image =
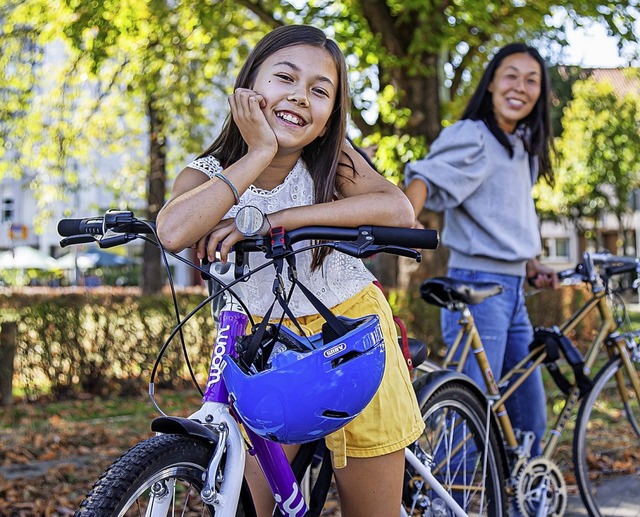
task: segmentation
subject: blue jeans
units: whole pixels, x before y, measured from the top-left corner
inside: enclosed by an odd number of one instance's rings
[[[496,380],[501,378],[528,354],[528,348],[533,338],[533,329],[529,319],[525,303],[523,286],[524,278],[510,275],[503,275],[456,268],[450,268],[449,276],[462,281],[492,282],[500,283],[503,287],[502,294],[494,296],[476,305],[471,305],[470,309]],[[513,427],[526,431],[531,431],[537,436],[531,452],[533,457],[542,454],[541,443],[546,427],[546,399],[539,367],[512,395],[505,404]],[[441,309],[441,324],[444,341],[449,347],[453,342],[459,330],[459,313]],[[468,375],[484,389],[485,385],[476,360],[469,356],[464,368],[464,373]]]

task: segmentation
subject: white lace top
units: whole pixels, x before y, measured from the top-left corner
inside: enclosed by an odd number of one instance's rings
[[[321,268],[311,272],[312,253],[310,250],[296,255],[296,263],[299,281],[315,294],[326,306],[330,308],[351,298],[371,283],[375,278],[361,260],[335,251],[326,258]],[[234,217],[239,209],[247,204],[259,207],[266,215],[289,207],[310,205],[314,203],[313,183],[310,173],[301,158],[282,183],[269,192],[252,186],[241,196],[239,204],[232,207],[224,218]],[[247,284],[247,305],[251,313],[258,316],[264,316],[274,299],[272,288],[274,279],[273,268],[266,268],[254,275]],[[295,289],[289,305],[294,315],[299,317],[318,313],[300,290]],[[188,167],[201,171],[212,179],[215,172],[222,172],[223,168],[214,156],[207,156],[190,162]],[[265,262],[265,258],[256,253],[250,256],[250,265],[253,269]],[[281,316],[282,311],[277,303],[271,317]],[[309,241],[294,244],[295,248],[307,246]],[[284,273],[285,286],[291,286]]]

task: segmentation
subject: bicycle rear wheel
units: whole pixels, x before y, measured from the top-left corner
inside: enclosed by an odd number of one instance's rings
[[[425,464],[432,458],[431,473],[470,516],[489,516],[502,517],[507,514],[504,486],[504,474],[497,441],[493,432],[487,433],[487,412],[468,388],[458,382],[442,385],[422,406],[421,410],[426,426],[424,433],[410,448],[418,458],[424,459]],[[452,513],[434,513],[434,506],[438,506],[437,497],[425,481],[407,463],[403,499],[404,509],[409,516],[452,515]]]
[[[206,515],[215,516],[214,508],[205,504],[200,497],[204,475],[213,452],[213,445],[189,436],[175,435],[157,435],[136,445],[112,464],[95,484],[77,511],[75,516],[90,515],[110,516],[169,515],[198,516]],[[243,486],[236,516],[241,517],[255,516],[247,486]]]
[[[573,449],[575,470],[582,499],[591,516],[622,517],[640,517],[640,438],[635,427],[640,419],[640,405],[620,358],[613,358],[603,367],[594,380],[594,386],[581,404],[574,436]],[[617,378],[622,379],[623,388],[628,400],[623,402],[618,386]]]

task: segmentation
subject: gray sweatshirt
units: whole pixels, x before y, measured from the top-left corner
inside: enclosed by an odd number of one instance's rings
[[[514,149],[514,157],[510,158],[507,151],[496,139],[482,121],[462,120],[443,130],[432,146],[427,157],[405,167],[405,184],[415,179],[423,180],[428,186],[428,197],[425,207],[445,214],[442,242],[450,248],[449,266],[502,274],[525,276],[526,261],[540,254],[541,244],[537,217],[531,191],[538,174],[538,160],[526,152],[520,136],[508,135]]]

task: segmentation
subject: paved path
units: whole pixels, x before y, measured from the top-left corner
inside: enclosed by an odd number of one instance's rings
[[[618,478],[602,485],[599,491],[602,494],[606,494],[606,498],[602,500],[610,506],[601,509],[604,516],[627,517],[637,517],[640,513],[640,494],[638,491],[637,476],[630,475],[624,478]],[[567,512],[565,513],[565,517],[582,517],[588,515],[578,494],[569,497]],[[628,504],[621,508],[619,506],[621,500],[629,501],[629,494],[634,494],[635,498],[635,504]]]
[[[0,475],[8,479],[32,478],[46,474],[50,468],[63,464],[72,464],[80,469],[94,457],[81,456],[81,457],[22,464],[8,465],[0,467]],[[629,493],[633,493],[637,488],[637,481],[630,475],[627,481],[618,479],[601,488],[602,493],[606,493],[613,506],[617,505],[622,498],[621,494],[625,494],[623,499],[628,500]],[[578,493],[569,495],[567,510],[563,517],[584,517],[588,516]],[[637,503],[624,509],[619,509],[603,512],[604,516],[614,515],[618,517],[637,517],[640,512],[640,493],[636,493]],[[333,517],[339,517],[339,510],[335,508],[327,511],[324,516],[329,515]]]

